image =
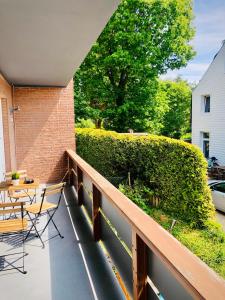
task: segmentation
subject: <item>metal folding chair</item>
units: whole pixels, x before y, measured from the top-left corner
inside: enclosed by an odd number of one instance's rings
[[[29,198],[31,205],[34,201],[35,203],[36,193],[36,189],[35,191],[29,190],[20,190],[19,192],[11,191],[8,192],[8,196],[10,199],[11,202],[13,198],[14,201],[17,201],[21,199],[28,198]],[[20,179],[26,179],[27,175],[27,171],[25,170],[20,170],[16,172],[20,175]],[[13,172],[11,171],[6,173],[5,174],[5,181],[11,181],[12,175]]]
[[[42,239],[42,236],[49,224],[51,222],[54,226],[57,232],[57,234],[50,238],[53,238],[59,235],[62,239],[63,238],[53,219],[53,217],[55,214],[60,204],[62,196],[63,191],[66,184],[65,182],[54,185],[52,185],[43,189],[41,196],[42,197],[41,202],[33,204],[26,206],[26,211],[29,217],[31,222],[31,226],[25,238],[26,239],[28,238],[32,231],[33,230],[38,238],[39,238],[42,244],[42,245],[44,249],[44,243]],[[37,227],[37,223],[39,219],[39,218],[44,215],[48,215],[49,219],[44,227],[41,231],[38,231]],[[53,203],[45,201],[47,196],[58,194],[58,199],[57,203]],[[32,218],[32,215],[34,215],[34,218]]]
[[[24,243],[25,239],[25,232],[27,229],[28,221],[23,217],[24,209],[24,202],[12,202],[8,203],[0,203],[0,216],[4,217],[12,214],[16,214],[20,213],[22,217],[15,219],[6,219],[4,218],[0,220],[0,242],[7,243],[5,244],[10,244],[9,238],[16,237],[16,247],[18,247],[22,241],[22,251],[10,253],[12,252],[10,251],[3,255],[1,253],[0,258],[1,262],[0,271],[3,271],[15,269],[24,274],[28,273],[24,269],[24,257],[28,254],[25,251],[25,247]],[[17,266],[16,263],[22,259],[22,266]],[[17,256],[12,261],[10,261],[10,256]],[[22,238],[18,241],[18,234]]]

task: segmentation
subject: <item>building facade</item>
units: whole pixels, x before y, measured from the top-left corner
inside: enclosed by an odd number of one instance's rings
[[[11,1],[1,1],[0,8],[0,40],[1,44],[0,51],[0,181],[4,180],[5,172],[13,170],[26,170],[29,177],[39,178],[41,182],[55,182],[61,179],[65,173],[66,161],[64,156],[67,148],[75,150],[73,76],[117,7],[120,0],[107,1],[103,0],[87,1],[77,0],[53,1],[49,0],[43,1],[13,0]]]
[[[225,164],[225,115],[224,117],[225,111],[225,43],[223,43],[221,48],[214,58],[208,69],[193,92],[192,99],[192,143],[200,147],[206,158],[215,157],[218,159],[220,164]]]

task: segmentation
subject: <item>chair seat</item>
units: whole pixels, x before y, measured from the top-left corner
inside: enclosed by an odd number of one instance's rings
[[[27,229],[28,223],[26,219],[16,218],[18,219],[1,220],[0,223],[0,233],[7,233],[23,231]]]
[[[24,192],[14,193],[16,192],[10,193],[10,197],[16,199],[24,198],[29,196],[31,197],[35,195],[35,192],[31,192],[33,191],[25,193]]]
[[[35,214],[39,213],[41,204],[40,203],[36,203],[25,207],[25,210],[30,213]],[[46,211],[50,209],[53,209],[57,207],[57,205],[53,203],[48,202],[44,202],[41,209],[41,212]]]

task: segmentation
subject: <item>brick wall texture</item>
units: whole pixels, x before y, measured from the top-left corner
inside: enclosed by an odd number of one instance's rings
[[[73,87],[72,80],[66,88],[38,88],[16,87],[14,91],[14,105],[19,107],[19,111],[14,113],[16,150],[17,169],[26,169],[29,176],[35,178],[39,178],[41,182],[57,182],[62,178],[66,171],[67,162],[65,158],[65,149],[75,149],[74,126],[74,110]]]

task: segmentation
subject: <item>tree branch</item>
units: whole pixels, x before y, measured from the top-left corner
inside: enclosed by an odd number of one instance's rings
[[[114,78],[113,73],[111,69],[108,69],[107,72],[108,77],[110,81],[110,82],[115,90],[116,87],[116,84]]]

